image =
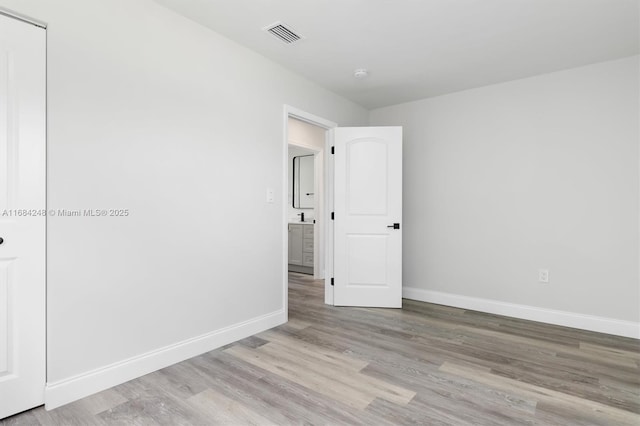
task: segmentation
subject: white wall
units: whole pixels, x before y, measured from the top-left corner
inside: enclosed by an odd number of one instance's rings
[[[288,122],[289,130],[288,139],[290,144],[313,149],[320,150],[324,149],[325,145],[325,129],[309,123],[293,118],[289,118]]]
[[[406,294],[483,306],[482,300],[545,308],[537,313],[546,318],[565,312],[621,321],[622,326],[640,321],[638,229],[639,213],[639,76],[638,57],[632,57],[374,110],[369,117],[372,125],[404,125],[404,285]],[[550,269],[550,284],[538,284],[538,268]],[[493,304],[517,310],[518,306]]]
[[[254,53],[147,0],[0,0],[1,6],[48,23],[48,205],[54,209],[123,208],[132,212],[128,218],[50,218],[48,224],[48,403],[51,407],[182,358],[284,319],[282,285],[284,279],[282,255],[283,213],[283,104],[287,104],[345,125],[366,125],[368,111],[313,84]],[[276,189],[275,204],[265,204],[266,187]]]

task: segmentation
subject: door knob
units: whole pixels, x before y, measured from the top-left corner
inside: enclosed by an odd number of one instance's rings
[[[0,239],[0,245],[3,244],[4,240],[1,236]]]
[[[398,229],[400,229],[400,223],[395,223],[392,225],[388,225],[387,228]]]

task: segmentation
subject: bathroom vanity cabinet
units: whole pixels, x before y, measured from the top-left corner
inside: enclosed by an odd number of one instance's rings
[[[299,272],[309,274],[313,274],[314,258],[314,225],[311,223],[290,223],[288,226],[288,245],[289,249],[288,262],[290,271]]]

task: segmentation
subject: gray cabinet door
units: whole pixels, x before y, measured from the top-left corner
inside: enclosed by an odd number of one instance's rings
[[[303,225],[289,224],[289,242],[288,244],[289,248],[288,263],[295,265],[303,265]]]

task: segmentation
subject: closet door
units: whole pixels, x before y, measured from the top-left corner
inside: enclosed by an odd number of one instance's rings
[[[45,376],[45,199],[45,151],[45,29],[8,17],[0,15],[0,419],[42,404],[44,396]]]

